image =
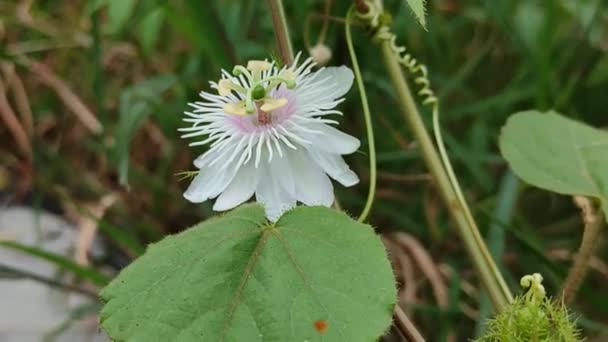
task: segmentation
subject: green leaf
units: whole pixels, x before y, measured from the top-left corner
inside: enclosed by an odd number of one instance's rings
[[[57,254],[51,253],[39,248],[28,246],[13,242],[7,241],[0,241],[0,247],[3,247],[18,251],[49,262],[63,270],[71,272],[79,278],[88,280],[97,285],[103,286],[109,282],[109,278],[105,275],[90,267],[84,267],[63,256]]]
[[[588,196],[598,198],[601,202],[606,217],[608,217],[608,160],[606,152],[608,148],[608,133],[562,116],[554,112],[541,113],[536,111],[527,111],[512,115],[503,129],[500,139],[501,152],[515,173],[525,181],[538,187],[562,194]]]
[[[107,29],[109,34],[116,34],[120,33],[127,23],[129,19],[133,13],[138,0],[109,0],[108,21],[108,25]]]
[[[176,29],[184,34],[200,49],[206,54],[215,67],[230,68],[236,61],[234,49],[225,32],[225,24],[219,16],[212,3],[196,0],[185,0],[183,10],[168,4],[165,7],[167,19]]]
[[[148,118],[154,108],[162,99],[162,94],[176,83],[177,79],[172,75],[162,75],[143,81],[132,87],[126,89],[121,93],[119,110],[120,115],[117,127],[115,157],[118,168],[120,185],[128,186],[130,146],[135,135]]]
[[[160,35],[161,29],[165,19],[165,12],[163,7],[159,7],[149,12],[144,18],[143,18],[139,24],[138,36],[142,46],[143,51],[148,55],[150,54],[158,41]]]
[[[534,53],[538,53],[538,51],[543,44],[539,44],[542,38],[543,28],[545,24],[546,18],[545,19],[546,12],[545,8],[533,2],[520,2],[514,15],[515,29],[528,50]]]
[[[601,58],[597,63],[590,73],[586,81],[586,85],[590,87],[595,87],[600,85],[603,83],[608,82],[608,58]]]
[[[101,313],[101,324],[111,338],[120,341],[374,341],[389,327],[396,299],[394,278],[382,244],[369,226],[354,221],[345,214],[324,207],[299,207],[287,213],[274,226],[266,221],[263,208],[258,205],[246,205],[150,246],[146,253],[123,271],[100,295],[106,304]]]
[[[410,8],[413,12],[415,16],[418,20],[421,26],[425,29],[426,29],[425,7],[426,0],[406,0],[407,3]]]

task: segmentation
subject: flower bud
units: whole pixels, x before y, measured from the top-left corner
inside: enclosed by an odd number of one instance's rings
[[[324,66],[328,63],[332,56],[332,52],[329,47],[324,44],[318,44],[311,48],[309,52],[311,56],[316,63],[321,66]]]

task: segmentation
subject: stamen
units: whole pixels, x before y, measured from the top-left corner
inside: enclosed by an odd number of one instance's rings
[[[289,80],[295,82],[297,75],[290,69],[285,69],[280,75],[287,80]]]
[[[239,75],[244,74],[247,78],[252,79],[253,79],[253,77],[249,71],[248,69],[241,65],[236,65],[233,69],[232,73],[236,76],[241,76]]]
[[[261,73],[268,70],[272,67],[272,64],[266,61],[256,60],[250,60],[247,65],[247,69],[251,70],[253,74],[253,76],[254,82],[258,82],[261,78]]]
[[[233,88],[233,82],[227,79],[221,79],[218,84],[218,91],[219,95],[223,96],[227,96],[230,95]]]
[[[225,113],[242,116],[246,116],[247,115],[247,111],[245,107],[245,103],[241,101],[242,102],[234,103],[228,103],[224,105],[223,109]]]
[[[293,89],[297,86],[296,85],[295,79],[286,78],[281,76],[273,76],[265,79],[260,82],[261,83],[265,82],[269,82],[269,84],[267,88],[267,92],[273,89],[282,83],[285,83],[288,89]]]
[[[280,98],[276,99],[270,98],[266,98],[268,99],[264,99],[264,104],[259,108],[263,111],[268,112],[284,107],[289,101],[285,98]]]

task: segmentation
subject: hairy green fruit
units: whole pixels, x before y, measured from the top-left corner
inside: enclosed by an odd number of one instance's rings
[[[523,295],[515,298],[514,302],[505,308],[494,318],[488,321],[488,331],[486,335],[476,340],[476,342],[525,342],[529,341],[546,342],[578,342],[583,341],[565,305],[561,302],[551,300],[545,296],[544,288],[541,284],[542,278],[539,274],[525,276],[522,280],[521,285],[530,289]],[[532,282],[525,281],[533,278]]]

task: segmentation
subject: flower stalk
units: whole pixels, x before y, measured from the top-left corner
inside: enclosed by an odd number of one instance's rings
[[[285,15],[282,0],[267,0],[272,16],[273,23],[279,54],[284,64],[291,65],[294,59],[294,54],[289,35],[289,32]]]
[[[501,274],[489,253],[477,228],[459,199],[439,155],[423,122],[398,60],[390,46],[390,42],[385,40],[380,43],[385,65],[396,92],[401,112],[411,128],[419,145],[425,162],[456,225],[467,250],[470,255],[483,283],[489,294],[494,306],[497,311],[512,301],[512,296]]]

